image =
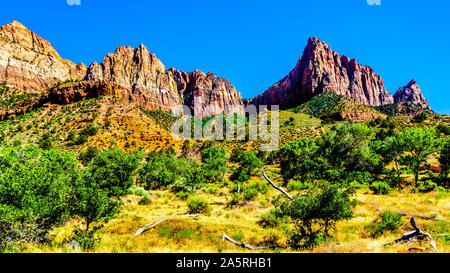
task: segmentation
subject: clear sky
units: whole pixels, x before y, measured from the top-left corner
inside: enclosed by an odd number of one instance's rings
[[[136,46],[143,42],[168,68],[172,66],[184,71],[200,70],[228,78],[245,98],[250,98],[262,92],[286,75],[294,66],[301,55],[309,37],[318,37],[330,45],[333,50],[370,66],[383,77],[387,90],[392,93],[412,79],[416,79],[432,108],[439,113],[450,114],[450,0],[379,0],[382,5],[369,5],[367,0],[271,0],[103,0],[3,0],[0,24],[4,25],[15,19],[51,42],[63,58],[89,65],[92,61],[102,62],[103,56],[121,45]]]

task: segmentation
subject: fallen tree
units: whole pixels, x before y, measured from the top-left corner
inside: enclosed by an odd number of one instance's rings
[[[247,244],[243,242],[239,242],[233,239],[224,233],[224,234],[219,237],[219,239],[220,237],[223,241],[226,240],[230,242],[243,248],[245,248],[255,250],[260,250],[265,249],[275,248],[279,247],[274,245],[272,246],[267,246],[261,247],[253,246],[249,244]]]
[[[192,217],[196,217],[200,215],[201,214],[190,214],[191,212],[189,211],[187,212],[182,212],[176,213],[172,215],[165,218],[163,218],[155,222],[150,223],[145,225],[138,230],[135,234],[135,236],[139,236],[140,235],[144,232],[155,227],[162,222],[167,220],[176,216]]]
[[[264,170],[265,169],[262,169],[262,173],[265,179],[269,184],[276,189],[281,192],[291,200],[291,201],[295,199],[294,198],[282,188],[278,186],[268,178]]]
[[[431,246],[426,248],[425,250],[434,249],[436,249],[436,243],[431,235],[428,233],[423,232],[417,224],[414,217],[412,217],[410,221],[411,226],[415,229],[414,230],[406,233],[400,238],[395,240],[395,241],[385,244],[385,246],[389,246],[396,245],[400,243],[407,243],[411,244],[415,242],[419,242],[423,241],[428,238],[430,239],[430,244]],[[421,250],[423,249],[416,248],[412,248],[409,250],[417,249]]]

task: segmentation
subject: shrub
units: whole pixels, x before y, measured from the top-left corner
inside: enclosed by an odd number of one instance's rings
[[[210,211],[210,207],[208,202],[204,199],[199,197],[190,197],[187,202],[188,203],[188,207],[191,213],[206,213]]]
[[[202,150],[201,154],[202,164],[202,172],[207,182],[216,182],[223,177],[226,170],[227,158],[226,150],[212,146],[212,147]]]
[[[83,164],[85,166],[86,166],[98,155],[100,151],[95,147],[88,147],[85,151],[81,152],[78,158]]]
[[[297,180],[290,180],[288,184],[287,185],[287,189],[290,191],[298,191],[306,189],[309,187],[307,183],[302,183],[301,181]]]
[[[417,183],[416,188],[418,192],[426,193],[429,192],[433,191],[437,188],[437,184],[430,180],[424,180],[426,181],[421,181]]]
[[[384,182],[375,182],[370,185],[370,189],[376,194],[389,194],[391,190],[391,188],[388,183]]]
[[[137,203],[140,205],[148,205],[152,203],[152,200],[150,199],[146,196],[145,196]]]
[[[289,217],[295,227],[288,232],[289,239],[288,244],[294,248],[310,248],[315,246],[323,239],[329,235],[329,231],[334,228],[337,221],[352,218],[351,203],[349,196],[351,192],[341,188],[337,185],[332,184],[326,181],[319,181],[318,184],[307,193],[296,196],[294,200],[282,203],[280,207],[280,215],[283,217]]]
[[[262,166],[262,163],[256,155],[252,152],[247,152],[242,154],[239,161],[239,165],[238,169],[234,172],[231,178],[235,181],[240,182],[247,182],[255,172],[255,168],[256,169]]]
[[[258,224],[264,228],[274,228],[280,225],[284,220],[281,216],[280,218],[280,211],[276,208],[264,213],[261,215],[261,219],[258,222]]]
[[[389,231],[393,231],[398,230],[399,227],[403,225],[402,215],[388,211],[387,211],[382,214],[379,222],[378,223],[367,226],[366,229],[370,232],[371,236],[376,237],[381,236],[384,232]]]
[[[142,187],[132,187],[129,189],[129,193],[133,194],[137,196],[147,196],[150,194]]]

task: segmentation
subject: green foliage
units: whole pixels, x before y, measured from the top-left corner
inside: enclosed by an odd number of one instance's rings
[[[53,150],[45,151],[33,146],[24,147],[4,148],[0,150],[0,219],[2,232],[18,240],[35,241],[42,241],[46,239],[47,232],[61,223],[70,216],[69,206],[67,201],[71,191],[71,185],[77,180],[79,175],[78,164],[74,155]],[[22,231],[30,232],[22,235]]]
[[[48,132],[45,132],[40,138],[38,143],[40,148],[44,150],[48,150],[51,149],[53,144],[52,145],[53,140],[51,136]]]
[[[101,152],[95,147],[90,146],[84,151],[79,154],[78,158],[82,163],[85,167],[86,166]]]
[[[210,146],[212,147],[202,150],[201,154],[202,164],[202,173],[207,182],[218,182],[218,180],[222,178],[226,170],[227,158],[226,151],[222,148],[218,148],[215,146]]]
[[[152,200],[150,199],[146,196],[145,196],[140,200],[139,200],[138,204],[141,205],[148,205],[152,203]]]
[[[420,123],[424,121],[428,118],[428,115],[424,112],[422,112],[416,115],[412,118],[412,121],[416,123]]]
[[[289,181],[287,185],[287,189],[290,191],[298,191],[303,190],[309,188],[309,187],[308,183],[297,180],[293,180],[293,179]]]
[[[285,220],[281,215],[279,208],[274,208],[262,214],[260,219],[257,223],[264,228],[275,228],[285,221]]]
[[[351,218],[352,216],[350,196],[350,192],[341,188],[337,185],[324,181],[320,181],[314,188],[310,189],[307,193],[296,196],[292,202],[285,202],[280,205],[280,216],[289,217],[294,225],[294,229],[289,232],[289,243],[292,248],[308,248],[316,246],[322,239],[328,236],[330,230],[334,228],[337,221]]]
[[[195,191],[197,186],[202,182],[202,177],[200,173],[200,169],[196,163],[183,158],[177,158],[176,156],[169,154],[164,153],[160,154],[152,154],[147,157],[147,162],[138,170],[137,183],[148,189],[159,189],[159,188],[171,186],[172,190],[176,192],[183,191],[189,191],[187,192]]]
[[[387,231],[395,231],[399,229],[403,224],[402,216],[399,214],[388,211],[386,211],[381,215],[380,220],[379,222],[369,225],[366,228],[374,238],[381,236],[381,235]]]
[[[439,124],[436,128],[440,133],[446,135],[446,136],[450,135],[450,127],[444,124]]]
[[[239,166],[238,169],[234,172],[231,178],[235,181],[243,183],[248,181],[255,173],[256,169],[262,166],[262,163],[256,155],[252,152],[246,152],[241,155],[239,162]]]
[[[417,183],[416,188],[418,192],[426,193],[429,192],[433,191],[437,189],[437,184],[430,180],[424,180],[426,181],[421,181]]]
[[[375,182],[370,185],[370,189],[376,194],[389,194],[391,190],[391,188],[388,183],[379,181],[377,182]]]
[[[208,213],[211,209],[207,200],[203,199],[203,198],[191,196],[187,201],[187,204],[189,209],[191,213]]]
[[[84,134],[89,136],[93,136],[97,134],[98,130],[94,125],[90,124],[88,124],[80,133],[80,134]]]
[[[450,167],[450,138],[446,138],[446,139],[441,146],[439,160],[442,169],[441,176],[441,181],[442,185],[446,186],[450,186],[450,182],[448,178]]]
[[[314,139],[306,138],[302,138],[292,142],[288,143],[281,148],[279,153],[281,174],[285,182],[294,179],[305,181],[317,175],[316,171],[319,171],[320,158],[318,158],[318,151],[319,147]]]
[[[430,128],[422,128],[415,127],[404,130],[398,137],[398,142],[402,145],[403,149],[408,154],[404,154],[400,157],[402,163],[406,165],[413,172],[415,179],[415,184],[417,184],[419,177],[419,172],[421,167],[426,162],[430,155],[437,151],[439,144],[435,130]]]
[[[133,184],[132,175],[139,165],[141,158],[140,154],[130,154],[114,148],[102,152],[89,163],[87,170],[92,178],[100,188],[106,190],[108,196],[121,196],[125,195]]]

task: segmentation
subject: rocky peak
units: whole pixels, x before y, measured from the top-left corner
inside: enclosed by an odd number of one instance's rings
[[[253,99],[251,103],[258,104],[277,104],[284,108],[293,107],[305,102],[320,93],[329,92],[350,97],[363,104],[374,106],[393,103],[393,96],[385,90],[383,80],[368,66],[358,64],[355,59],[351,59],[345,56],[340,55],[334,51],[324,42],[317,38],[310,38],[295,68],[284,78],[259,96]]]
[[[423,95],[419,86],[415,80],[413,78],[406,86],[402,87],[399,88],[394,95],[395,104],[396,103],[407,102],[411,102],[425,109],[430,110],[432,109],[429,105],[427,100]]]
[[[75,64],[70,61],[62,59],[50,43],[28,29],[18,21],[12,21],[12,22],[0,28],[0,82],[5,83],[11,86],[30,92],[45,92],[56,83],[71,79],[80,79],[84,78],[87,67],[83,64]]]

